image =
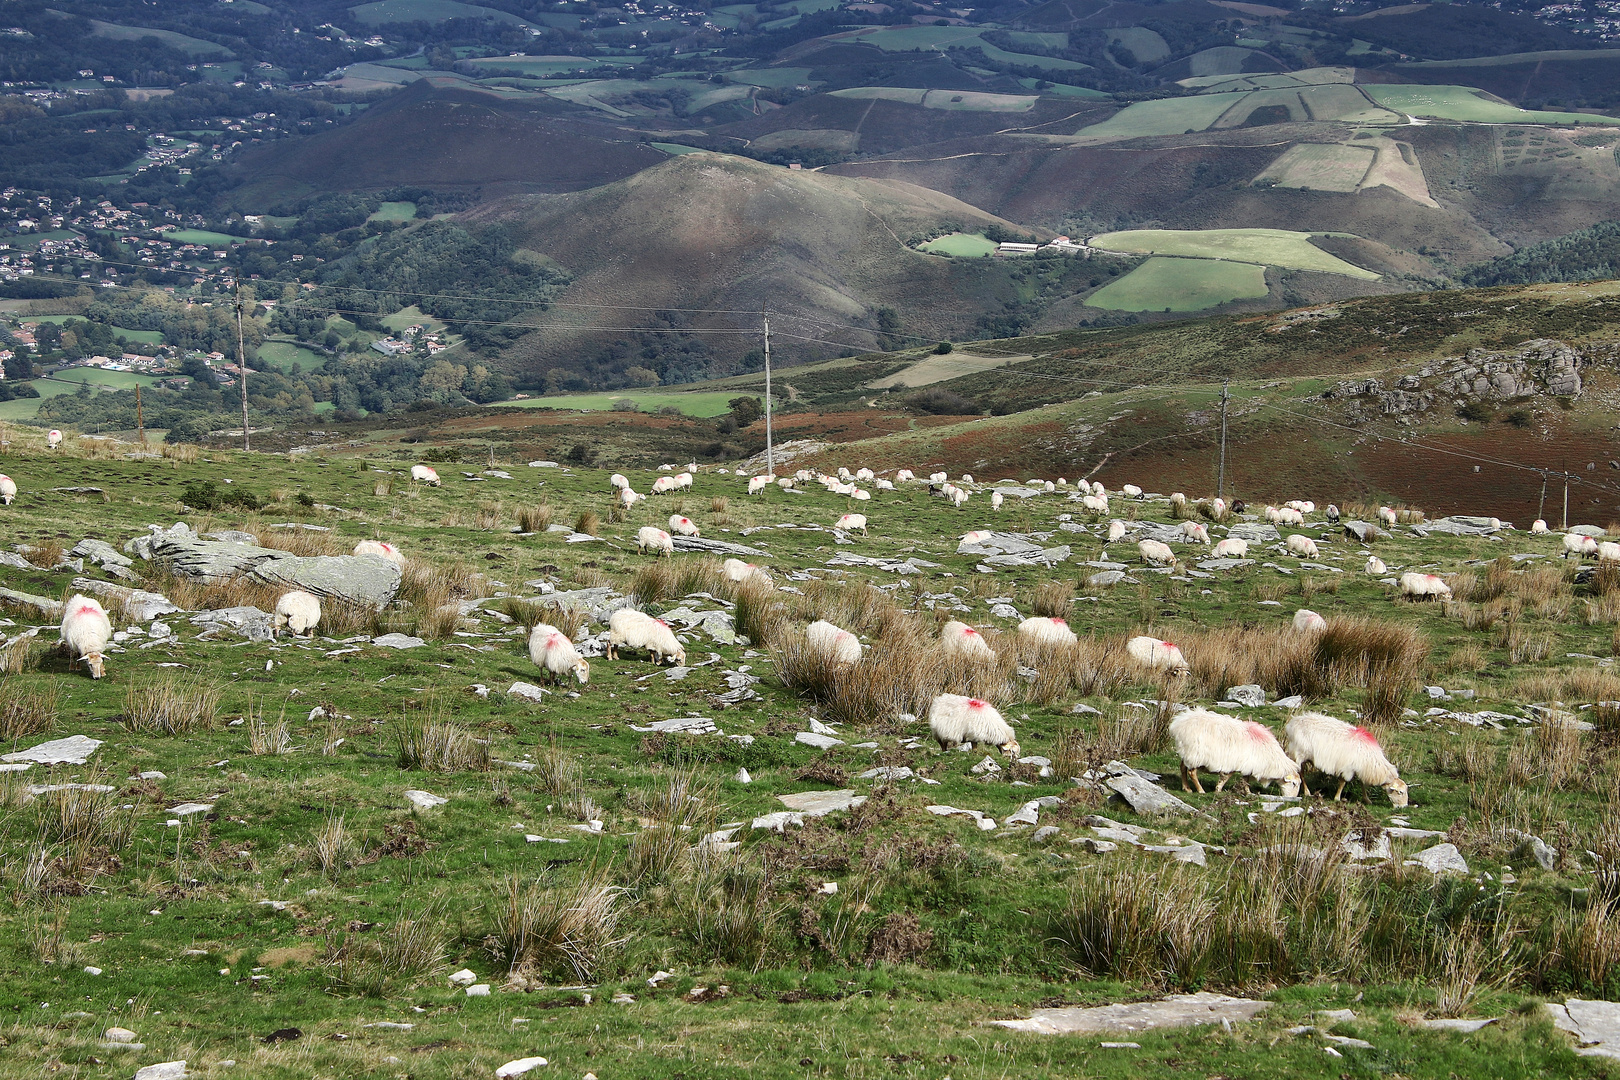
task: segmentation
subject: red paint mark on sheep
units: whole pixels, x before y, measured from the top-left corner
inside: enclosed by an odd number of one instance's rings
[[[1369,743],[1374,746],[1378,745],[1376,737],[1364,727],[1355,727],[1351,733],[1353,737]]]
[[[977,699],[970,699],[967,703],[967,707],[971,709],[978,709],[987,707],[987,702]]]

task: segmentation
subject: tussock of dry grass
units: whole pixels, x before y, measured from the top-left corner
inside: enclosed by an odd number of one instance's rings
[[[335,533],[301,529],[266,529],[256,534],[259,546],[288,552],[301,557],[334,556],[351,554],[353,546]]]
[[[421,716],[407,716],[395,726],[396,764],[402,769],[448,773],[463,771],[486,771],[492,766],[489,743],[476,738],[458,726],[443,720]]]
[[[506,879],[503,894],[494,903],[494,929],[484,942],[491,955],[508,966],[509,971],[538,975],[565,974],[578,981],[590,981],[600,965],[621,942],[613,938],[622,910],[620,903],[621,890],[596,871],[572,885],[551,886],[544,878],[528,883],[514,874]]]
[[[19,685],[10,679],[0,679],[0,743],[9,744],[20,738],[48,731],[55,722],[58,713],[60,693],[57,683],[53,681],[42,684]]]
[[[546,503],[539,506],[520,509],[517,515],[517,524],[520,530],[525,533],[543,533],[548,530],[554,519],[555,513],[552,507]]]
[[[211,730],[216,726],[221,691],[218,686],[192,678],[167,677],[145,684],[131,684],[126,691],[125,706],[122,721],[128,730],[150,734],[182,735],[201,730]]]
[[[1070,582],[1047,582],[1037,587],[1033,592],[1031,600],[1031,608],[1036,616],[1064,618],[1068,615],[1074,592],[1074,584]]]

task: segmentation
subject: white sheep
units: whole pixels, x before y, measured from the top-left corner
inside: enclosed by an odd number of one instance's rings
[[[1277,511],[1277,518],[1278,524],[1289,525],[1303,525],[1304,519],[1302,512],[1292,508],[1285,507]]]
[[[997,491],[991,493],[991,501],[992,509],[999,512],[1003,505],[1004,497],[1001,492]],[[3,491],[3,487],[0,487],[0,491]],[[8,503],[10,498],[7,498]]]
[[[1228,537],[1215,544],[1212,554],[1216,558],[1246,558],[1248,553],[1248,540],[1236,537]]]
[[[1317,545],[1311,538],[1295,533],[1288,536],[1284,542],[1288,552],[1302,559],[1317,559],[1319,555]]]
[[[1106,498],[1088,494],[1080,497],[1080,503],[1086,510],[1094,514],[1100,515],[1108,513],[1108,506]]]
[[[943,656],[954,659],[983,660],[995,661],[996,655],[979,631],[973,627],[956,620],[950,620],[941,628],[941,651]]]
[[[859,662],[862,656],[861,644],[855,635],[825,620],[817,620],[806,628],[806,640],[810,648],[823,655],[834,663],[851,664]]]
[[[1190,668],[1180,648],[1173,643],[1145,635],[1138,635],[1129,639],[1126,644],[1126,652],[1132,659],[1154,671],[1162,671],[1177,675],[1189,673]]]
[[[865,467],[861,467],[856,472],[854,478],[860,482],[868,482],[875,479],[875,474],[872,469]]]
[[[667,624],[632,608],[622,608],[613,612],[609,620],[608,657],[616,659],[620,648],[645,649],[656,664],[668,659],[679,665],[685,665],[686,651]]]
[[[310,593],[294,589],[280,596],[274,610],[272,622],[272,637],[284,627],[294,636],[311,636],[322,615],[319,599]]]
[[[760,474],[752,477],[748,480],[747,487],[747,492],[750,496],[758,494],[764,491],[775,479],[764,474]]]
[[[956,746],[992,745],[998,747],[1010,758],[1016,758],[1020,751],[1014,731],[993,706],[979,699],[951,694],[940,694],[932,700],[929,711],[930,732],[943,750]]]
[[[1181,492],[1173,492],[1168,499],[1168,503],[1173,510],[1179,511],[1185,508],[1188,500],[1185,494]]]
[[[1079,639],[1062,618],[1036,616],[1022,621],[1017,628],[1020,637],[1039,645],[1075,645]]]
[[[1598,544],[1597,556],[1598,562],[1620,562],[1620,544],[1605,541]]]
[[[1384,787],[1394,807],[1406,807],[1409,802],[1408,785],[1400,779],[1396,767],[1390,762],[1374,736],[1364,728],[1356,727],[1325,714],[1307,712],[1292,716],[1284,727],[1288,753],[1302,769],[1308,764],[1328,776],[1340,779],[1333,799],[1339,800],[1349,779],[1359,779],[1364,785]],[[1302,781],[1301,789],[1309,794]]]
[[[649,526],[643,526],[638,531],[636,539],[637,549],[642,552],[652,551],[656,555],[673,553],[673,543],[671,535],[664,530]]]
[[[420,464],[411,466],[411,481],[434,487],[440,487],[442,482],[435,469],[429,466]]]
[[[1276,524],[1280,522],[1281,510],[1274,506],[1268,505],[1263,508],[1261,513],[1262,519],[1271,524]]]
[[[836,522],[834,528],[846,532],[858,530],[864,535],[868,535],[867,530],[867,520],[864,515],[856,513],[842,515]]]
[[[1138,542],[1138,550],[1143,561],[1151,565],[1167,565],[1172,566],[1178,561],[1172,549],[1165,543],[1150,539],[1144,539]]]
[[[1579,533],[1570,532],[1564,535],[1562,542],[1563,550],[1563,557],[1567,558],[1570,554],[1575,554],[1578,558],[1597,554],[1597,542],[1592,538]]]
[[[46,440],[48,448],[54,450],[63,442],[63,434],[60,430],[52,429],[47,433]]]
[[[727,580],[736,583],[754,583],[769,586],[773,584],[769,574],[762,568],[735,558],[729,558],[723,562],[723,573]]]
[[[674,477],[676,488],[684,490],[691,489],[694,482],[693,474],[689,471],[683,471]]]
[[[958,509],[967,502],[969,498],[969,493],[964,489],[958,487],[954,489],[951,494],[951,500]]]
[[[1144,492],[1142,488],[1133,484],[1124,484],[1121,489],[1122,494],[1128,498],[1139,499],[1143,498]]]
[[[1323,631],[1328,627],[1325,618],[1319,614],[1309,609],[1299,609],[1293,616],[1293,629],[1297,632],[1318,632]]]
[[[1210,504],[1210,510],[1213,517],[1218,520],[1224,517],[1228,508],[1226,502],[1221,497],[1216,497]]]
[[[961,482],[965,484],[974,484],[975,482],[972,474],[964,473],[960,478]]]
[[[638,493],[628,487],[619,490],[617,498],[620,504],[627,510],[632,507],[638,501],[644,500],[647,497]]]
[[[1379,522],[1387,527],[1394,527],[1398,522],[1398,515],[1394,510],[1386,506],[1380,506],[1377,510],[1377,515]]]
[[[1107,542],[1112,543],[1124,538],[1127,531],[1127,527],[1123,521],[1116,519],[1110,522]]]
[[[531,661],[547,673],[553,685],[571,673],[580,684],[588,684],[590,667],[566,634],[554,626],[544,623],[537,623],[531,630],[528,641],[528,648]]]
[[[779,477],[776,482],[777,487],[785,491],[792,490],[795,486],[796,480],[791,477]]]
[[[628,478],[622,474],[615,473],[611,475],[609,479],[610,487],[616,492],[630,486]]]
[[[1169,731],[1181,760],[1180,770],[1183,790],[1204,793],[1198,774],[1200,769],[1221,775],[1214,791],[1220,792],[1233,774],[1240,774],[1258,783],[1278,782],[1282,795],[1296,796],[1302,784],[1299,767],[1285,752],[1268,727],[1256,722],[1248,722],[1200,708],[1185,710],[1170,721]]]
[[[1545,534],[1550,531],[1546,521],[1538,517],[1532,524],[1530,531],[1533,534]]]
[[[674,490],[676,486],[674,478],[671,474],[671,476],[661,476],[655,479],[650,490],[654,495],[667,493]]]
[[[1103,484],[1099,481],[1090,484],[1090,493],[1097,496],[1106,496],[1106,490]],[[1059,485],[1064,486],[1060,477]]]
[[[895,478],[896,482],[910,482],[915,480],[915,476],[912,470],[906,469],[900,469],[897,473]]]
[[[405,558],[399,549],[395,545],[385,542],[374,540],[362,540],[355,545],[351,554],[358,556],[372,556],[384,559],[402,567],[405,565]]]
[[[16,483],[8,476],[0,474],[0,501],[7,505],[12,504],[18,492]]]
[[[1385,575],[1388,571],[1386,564],[1377,556],[1369,556],[1364,569],[1366,574],[1376,576]]]
[[[1182,522],[1182,532],[1188,543],[1209,545],[1211,541],[1206,525],[1190,520]]]
[[[856,501],[869,501],[871,497],[870,493],[864,489],[858,488],[850,495]]]
[[[929,479],[931,483],[938,484],[944,484],[948,479],[948,474],[944,472],[936,472],[930,474]]]
[[[1399,581],[1399,588],[1402,595],[1414,600],[1429,598],[1444,600],[1452,600],[1452,591],[1448,584],[1439,576],[1414,572],[1409,572],[1402,575]]]
[[[99,601],[76,593],[65,603],[59,632],[61,644],[67,648],[74,665],[81,659],[86,665],[93,679],[101,679],[105,673],[105,650],[112,635],[111,622]]]
[[[688,518],[681,515],[672,515],[668,521],[668,528],[671,533],[684,536],[697,537],[701,535],[699,527]]]

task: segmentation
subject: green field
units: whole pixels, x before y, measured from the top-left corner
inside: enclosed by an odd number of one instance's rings
[[[1089,296],[1085,302],[1091,307],[1132,312],[1157,311],[1188,312],[1202,310],[1235,300],[1261,298],[1268,294],[1264,266],[1247,263],[1194,259],[1155,257],[1147,260],[1124,277],[1111,282]]]
[[[173,242],[215,246],[220,247],[243,242],[244,238],[218,232],[194,229],[184,229],[165,232],[165,238]]]
[[[155,38],[165,45],[176,50],[196,57],[229,58],[234,56],[231,50],[221,45],[172,31],[140,27],[125,26],[98,20],[91,20],[92,32],[95,36],[133,43],[146,38]]]
[[[1350,264],[1309,243],[1309,233],[1270,229],[1225,229],[1221,230],[1135,230],[1097,235],[1090,240],[1092,246],[1123,253],[1150,254],[1248,262],[1293,269],[1332,273],[1367,280],[1378,280],[1379,275]]]
[[[516,70],[528,75],[540,77],[583,71],[603,67],[633,67],[640,59],[636,57],[578,57],[562,55],[523,55],[525,56],[488,57],[474,58],[466,61],[476,66],[497,70]]]
[[[130,389],[136,386],[151,387],[159,381],[158,377],[123,371],[109,371],[98,368],[75,368],[58,372],[47,379],[36,380],[35,385],[42,397],[74,392],[77,386],[62,387],[63,383],[78,384],[82,383],[119,389]]]
[[[503,11],[457,2],[453,0],[375,0],[377,1],[349,8],[349,12],[360,22],[372,26],[403,22],[439,22],[457,18],[488,19],[501,23],[516,24],[527,21]]]
[[[1044,96],[1099,99],[1109,99],[1111,95],[1086,87],[1075,86],[1061,83],[1050,83],[1042,90],[1038,85],[1045,80],[1030,78],[1019,78],[1019,84]]]
[[[132,342],[157,345],[163,343],[163,335],[161,331],[151,330],[135,330],[113,326],[112,329],[115,335],[123,337]]]
[[[259,360],[280,371],[286,371],[295,361],[305,371],[321,367],[327,359],[315,351],[288,341],[264,341],[257,349]]]
[[[681,144],[662,142],[655,142],[648,144],[670,155],[678,155],[709,152],[701,148]]]
[[[1584,113],[1523,110],[1509,104],[1490,100],[1480,91],[1464,86],[1429,85],[1374,85],[1362,87],[1379,104],[1393,110],[1417,117],[1478,123],[1503,124],[1515,123],[1557,125],[1592,124],[1620,125],[1620,118]]]
[[[729,81],[768,88],[781,89],[810,82],[811,69],[802,67],[770,67],[742,69],[725,73],[725,78]]]
[[[929,253],[959,257],[980,257],[994,254],[999,246],[997,242],[989,240],[981,234],[952,233],[929,241],[920,245],[920,249]]]
[[[400,222],[412,220],[415,216],[416,206],[414,202],[404,201],[383,202],[377,210],[369,216],[368,221],[377,221]]]
[[[495,403],[492,407],[542,408],[589,411],[611,411],[619,400],[632,402],[639,411],[653,411],[668,406],[676,407],[685,415],[697,417],[714,417],[727,413],[729,400],[736,397],[736,393],[718,392],[680,392],[635,390],[616,393],[554,395]]]
[[[1209,94],[1203,95],[1136,102],[1103,121],[1080,129],[1077,135],[1113,138],[1130,138],[1181,134],[1205,130],[1237,101],[1237,96],[1230,94]]]

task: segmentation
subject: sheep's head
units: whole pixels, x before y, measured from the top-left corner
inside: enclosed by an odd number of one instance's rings
[[[677,666],[685,666],[686,662],[687,656],[684,646],[677,645],[677,650],[673,653],[669,654],[669,659]]]
[[[274,614],[271,623],[271,630],[272,638],[276,637],[280,631],[288,626],[290,620],[289,616],[283,613],[278,612]]]
[[[1389,795],[1393,808],[1403,808],[1409,806],[1409,789],[1407,783],[1398,778],[1389,782],[1385,787],[1386,791]]]
[[[1280,793],[1286,797],[1293,797],[1299,794],[1302,784],[1302,780],[1300,775],[1297,771],[1281,779],[1280,784]]]
[[[105,655],[98,650],[85,655],[83,659],[93,679],[102,679],[105,674]]]
[[[573,665],[572,671],[577,680],[581,684],[588,684],[590,675],[590,667],[587,660],[581,659]]]
[[[1016,759],[1019,755],[1022,749],[1015,739],[999,746],[1003,753],[1010,759]]]

